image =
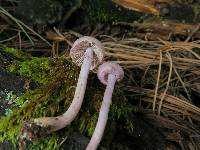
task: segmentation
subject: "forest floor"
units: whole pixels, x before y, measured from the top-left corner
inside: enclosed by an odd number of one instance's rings
[[[105,60],[119,63],[125,71],[125,76],[122,82],[117,84],[111,112],[106,131],[100,149],[152,150],[156,149],[167,150],[200,150],[200,78],[200,38],[199,11],[200,6],[198,1],[167,1],[159,1],[159,5],[162,9],[160,16],[155,16],[145,9],[140,7],[142,12],[137,12],[121,7],[110,1],[102,5],[95,15],[89,8],[94,7],[92,3],[88,6],[88,12],[82,12],[85,8],[84,3],[90,2],[75,0],[70,3],[51,1],[40,2],[40,0],[26,2],[21,0],[21,4],[14,1],[5,2],[0,0],[0,106],[0,139],[1,143],[0,149],[7,149],[18,148],[18,140],[21,129],[23,123],[31,118],[47,115],[57,115],[67,108],[73,94],[69,93],[69,98],[65,96],[65,91],[74,86],[79,69],[72,64],[69,54],[70,49],[75,40],[85,35],[94,37],[100,40],[105,50]],[[89,88],[81,113],[76,120],[70,127],[40,141],[25,141],[28,149],[42,149],[48,147],[52,149],[85,149],[95,125],[101,100],[103,86],[96,80],[95,72],[91,72],[89,83]],[[65,77],[65,72],[72,72],[73,79]],[[47,8],[44,17],[42,8]],[[53,4],[53,10],[49,7],[49,3]],[[65,13],[64,4],[69,9]],[[110,11],[113,12],[113,17],[109,15]],[[89,96],[94,99],[89,102]],[[101,4],[98,0],[93,3]],[[149,8],[154,7],[148,3]],[[49,73],[55,77],[50,78]],[[95,93],[89,93],[92,89]],[[40,3],[41,9],[37,8]],[[31,14],[26,17],[26,13]]]

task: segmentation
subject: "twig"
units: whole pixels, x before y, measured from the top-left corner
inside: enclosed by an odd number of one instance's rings
[[[34,44],[34,43],[23,27],[24,27],[33,33],[37,36],[42,40],[48,44],[50,46],[52,46],[49,42],[40,35],[33,30],[25,24],[16,18],[14,17],[7,11],[2,7],[0,5],[0,13],[1,13],[7,16],[13,20],[19,27],[24,33],[30,41],[33,46]]]
[[[166,56],[169,60],[170,64],[170,69],[169,73],[166,87],[164,93],[162,95],[159,105],[158,111],[158,115],[160,115],[160,113],[162,105],[164,99],[166,94],[169,87],[170,79],[171,81],[172,70],[173,66],[172,68],[172,60],[171,56],[169,52],[168,53],[167,51]]]
[[[73,44],[73,43],[66,39],[64,35],[60,33],[61,32],[54,27],[55,32],[60,36],[62,37],[65,42],[67,42],[68,45],[72,46]]]
[[[199,30],[200,26],[200,24],[198,25],[197,26],[191,33],[187,38],[185,41],[186,42],[188,42],[195,33]]]
[[[188,91],[186,87],[185,88],[185,84],[181,78],[174,65],[173,67],[174,71],[177,76],[185,91],[188,98],[188,100],[189,98],[191,102],[191,99]]]
[[[159,66],[158,73],[156,86],[155,91],[153,103],[153,111],[155,111],[156,102],[158,89],[159,85],[160,76],[161,72],[162,60],[162,53],[160,50],[160,57]]]

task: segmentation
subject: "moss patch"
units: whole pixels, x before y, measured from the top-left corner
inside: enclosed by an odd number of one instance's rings
[[[17,61],[9,66],[9,71],[13,73],[18,74],[18,75],[27,77],[38,83],[42,84],[46,84],[52,81],[55,77],[52,75],[55,75],[56,72],[50,66],[50,62],[48,58],[40,58],[34,57],[25,60],[21,62],[22,61]]]
[[[24,53],[20,50],[18,50],[14,48],[5,47],[4,50],[6,52],[10,54],[11,54],[16,57],[20,57],[24,56]]]

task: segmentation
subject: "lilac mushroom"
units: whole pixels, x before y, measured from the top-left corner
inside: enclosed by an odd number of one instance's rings
[[[106,62],[99,66],[98,73],[97,72],[99,80],[105,85],[106,85],[106,89],[104,94],[103,101],[101,106],[99,115],[96,127],[91,139],[86,149],[87,150],[96,150],[100,142],[103,135],[107,120],[108,120],[108,116],[109,110],[112,100],[112,95],[116,81],[120,81],[124,76],[124,72],[122,68],[118,64],[110,62]]]
[[[96,39],[92,37],[85,36],[75,41],[70,51],[70,55],[71,57],[73,62],[75,63],[79,66],[81,66],[81,70],[79,76],[78,81],[73,100],[70,106],[67,111],[63,114],[59,116],[55,117],[47,117],[37,118],[30,121],[24,124],[22,128],[21,139],[27,139],[31,140],[36,139],[44,135],[49,134],[53,132],[63,128],[71,123],[77,115],[81,107],[83,100],[86,88],[87,80],[89,74],[89,70],[91,70],[95,68],[100,64],[103,62],[104,54],[103,47],[100,42]]]

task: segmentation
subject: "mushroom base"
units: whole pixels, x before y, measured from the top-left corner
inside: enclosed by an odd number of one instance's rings
[[[38,122],[33,122],[35,121],[33,120],[30,121],[23,124],[25,125],[23,125],[21,130],[20,139],[24,139],[32,141],[40,138],[50,133],[54,127],[52,126],[41,126],[41,124],[36,123]]]

